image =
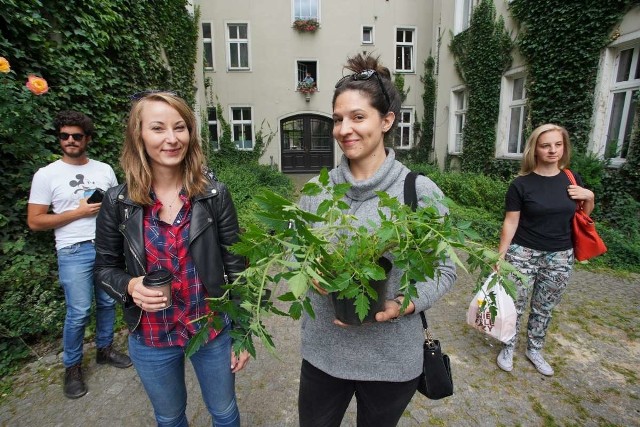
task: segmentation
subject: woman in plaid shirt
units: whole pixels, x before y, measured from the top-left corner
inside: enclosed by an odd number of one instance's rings
[[[194,113],[184,101],[173,93],[152,91],[136,96],[130,113],[121,160],[127,182],[108,191],[97,221],[96,244],[96,283],[123,305],[124,316],[129,328],[129,351],[135,367],[153,406],[158,426],[188,426],[186,415],[187,394],[184,375],[185,347],[201,325],[192,321],[211,313],[205,298],[222,296],[226,277],[232,280],[245,268],[244,259],[229,252],[228,248],[237,241],[239,229],[235,207],[225,185],[207,176]],[[248,361],[248,353],[234,354],[231,347],[230,322],[225,313],[219,313],[223,327],[209,330],[208,341],[190,359],[198,378],[203,398],[216,426],[240,426],[240,418],[235,395],[235,373],[242,369]],[[145,274],[159,269],[165,269],[172,273],[171,302],[159,291],[146,288],[142,282]]]

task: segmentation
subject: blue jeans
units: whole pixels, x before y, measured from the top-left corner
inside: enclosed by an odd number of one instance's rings
[[[132,334],[129,337],[129,355],[153,406],[158,427],[179,427],[188,426],[188,421],[186,416],[187,392],[185,381],[185,356],[183,347],[153,347],[147,346]],[[235,394],[235,375],[231,371],[231,338],[227,329],[213,340],[200,348],[190,359],[196,373],[204,402],[212,418],[212,425],[217,427],[228,426],[240,426],[240,417]]]
[[[95,287],[93,273],[95,258],[95,248],[93,241],[85,241],[57,250],[59,281],[65,293],[66,307],[66,313],[63,332],[63,363],[66,368],[81,362],[83,355],[83,343],[85,332],[85,328],[90,318],[92,302],[95,294],[96,306],[96,344],[98,348],[106,347],[112,343],[114,334],[115,308],[115,301],[102,289]]]

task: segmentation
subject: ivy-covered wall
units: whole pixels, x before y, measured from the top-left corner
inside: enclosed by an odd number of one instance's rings
[[[18,357],[25,348],[24,343],[39,335],[61,331],[62,298],[57,282],[53,232],[32,233],[26,229],[26,205],[33,172],[57,158],[59,145],[52,128],[52,119],[59,110],[74,109],[84,112],[94,119],[97,132],[89,149],[91,157],[111,164],[117,170],[125,118],[129,110],[131,94],[149,88],[172,89],[193,102],[194,70],[198,31],[197,18],[188,13],[185,0],[142,1],[136,0],[0,0],[0,56],[6,59],[10,69],[0,73],[0,178],[2,190],[0,194],[0,313],[0,376],[4,373],[13,356]],[[36,96],[24,86],[29,74],[40,76],[48,82],[49,92]]]
[[[566,127],[572,138],[573,145],[577,151],[584,152],[587,147],[593,112],[593,102],[601,50],[612,41],[612,30],[621,20],[625,13],[634,5],[640,4],[639,0],[514,0],[510,5],[509,11],[520,25],[517,46],[527,62],[527,90],[530,109],[530,128],[549,122],[561,124]]]
[[[503,74],[511,64],[511,52],[513,44],[501,16],[496,18],[496,11],[492,0],[482,0],[474,10],[469,28],[453,37],[450,47],[455,57],[455,67],[468,92],[468,105],[463,136],[462,170],[472,172],[485,172],[495,157],[496,125],[498,119],[500,103],[500,82]]]

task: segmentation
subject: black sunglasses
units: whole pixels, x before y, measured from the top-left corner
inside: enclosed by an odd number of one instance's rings
[[[129,96],[130,100],[133,101],[137,101],[149,95],[160,93],[163,93],[174,96],[178,96],[179,95],[175,92],[167,90],[149,89],[151,90],[146,90],[135,93]]]
[[[378,72],[372,69],[368,69],[360,72],[349,75],[342,78],[336,83],[335,88],[337,88],[342,85],[345,81],[350,80],[358,81],[367,80],[375,75],[384,96],[387,103],[387,108],[390,108],[391,105],[389,96],[380,77]]]
[[[85,136],[85,134],[81,133],[74,133],[72,134],[64,132],[60,132],[58,136],[61,141],[65,141],[71,136],[75,142],[76,140],[77,142],[82,141]]]

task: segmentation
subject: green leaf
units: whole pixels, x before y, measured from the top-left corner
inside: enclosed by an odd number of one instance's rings
[[[303,273],[298,273],[293,276],[288,280],[288,284],[289,288],[293,294],[296,298],[296,299],[303,295],[308,290],[309,284],[309,279],[307,275]]]

